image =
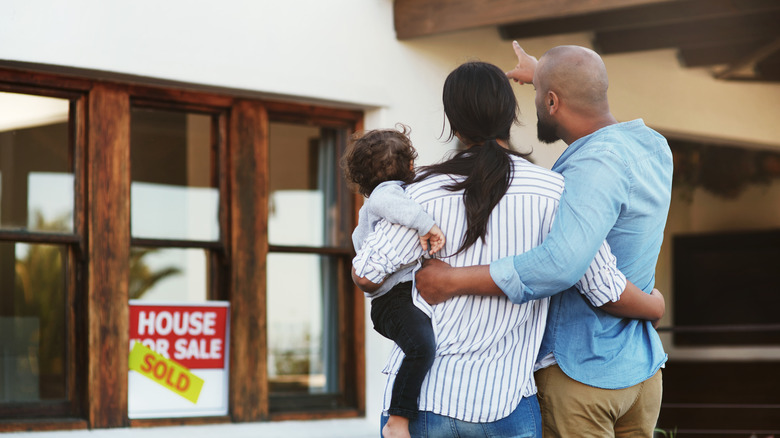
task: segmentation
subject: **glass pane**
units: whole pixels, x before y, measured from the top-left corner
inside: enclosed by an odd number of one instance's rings
[[[333,257],[305,254],[280,254],[270,253],[267,258],[268,292],[268,366],[270,391],[272,395],[291,394],[331,394],[338,392],[338,313],[337,302],[339,262],[337,258]]]
[[[4,229],[16,229],[40,232],[73,232],[74,186],[70,148],[68,122],[70,102],[65,99],[50,98],[30,95],[0,92],[0,227]]]
[[[171,302],[203,302],[207,300],[208,280],[208,251],[200,249],[155,248],[132,247],[129,286],[129,293],[130,299]]]
[[[131,232],[133,237],[184,240],[217,241],[220,235],[218,218],[219,206],[219,192],[212,174],[211,116],[181,112],[140,109],[133,109],[131,117]]]
[[[66,296],[66,270],[67,250],[64,246],[36,244],[0,243],[0,334],[0,402],[32,402],[46,400],[66,400],[66,369],[67,353]]]
[[[283,123],[270,123],[270,178],[269,221],[268,225],[269,243],[274,245],[326,247],[350,247],[350,194],[346,187],[338,162],[345,145],[346,131],[342,130]]]

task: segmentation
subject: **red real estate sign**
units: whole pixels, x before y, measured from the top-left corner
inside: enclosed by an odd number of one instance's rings
[[[130,349],[135,342],[139,342],[159,354],[176,362],[189,369],[222,369],[226,367],[225,353],[226,355],[228,307],[224,306],[192,305],[175,305],[141,304],[137,302],[130,304]]]

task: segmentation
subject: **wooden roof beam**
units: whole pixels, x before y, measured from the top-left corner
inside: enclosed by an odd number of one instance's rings
[[[677,3],[682,0],[561,0],[554,1],[544,0],[395,0],[393,7],[396,33],[399,40],[485,26],[496,26],[519,22],[567,17],[573,15],[579,15],[617,10],[635,6],[669,3]]]
[[[771,54],[770,54],[756,63],[755,68],[756,77],[761,80],[780,82],[780,50],[778,50]]]
[[[748,41],[758,38],[774,38],[780,36],[780,29],[777,25],[780,20],[780,8],[770,12],[756,12],[740,16],[736,19],[732,17],[727,17],[711,19],[694,19],[686,22],[657,26],[621,29],[612,31],[596,32],[594,43],[598,52],[602,54],[618,53],[676,47],[685,48],[699,47]]]
[[[688,22],[693,19],[700,20],[733,17],[750,13],[763,12],[769,13],[780,10],[780,4],[775,0],[679,0],[677,1],[642,5],[628,8],[604,11],[575,16],[571,16],[517,23],[501,26],[500,31],[501,37],[508,40],[528,38],[553,34],[592,31],[606,31],[632,28],[670,25]]]
[[[759,48],[743,57],[743,58],[714,76],[719,79],[733,79],[745,77],[755,77],[755,67],[762,61],[770,57],[775,56],[780,52],[780,38],[777,38],[776,40]]]
[[[771,42],[771,38],[756,38],[758,39],[736,42],[729,44],[712,45],[684,48],[679,50],[678,57],[681,64],[686,67],[704,67],[722,64],[732,64],[740,61],[745,55]]]

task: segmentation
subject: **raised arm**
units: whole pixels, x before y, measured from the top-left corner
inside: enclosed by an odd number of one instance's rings
[[[511,70],[506,73],[507,77],[520,84],[532,83],[535,71],[538,61],[535,57],[527,54],[518,43],[517,41],[513,41],[513,49],[518,59],[517,65]]]

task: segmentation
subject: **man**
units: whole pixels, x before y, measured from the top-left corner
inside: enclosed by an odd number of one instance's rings
[[[428,262],[416,275],[416,287],[429,303],[442,302],[453,295],[507,295],[514,304],[552,296],[545,334],[539,354],[536,375],[545,436],[651,436],[660,410],[662,387],[660,369],[667,359],[651,321],[624,319],[607,314],[611,306],[628,304],[624,299],[595,309],[572,286],[582,277],[605,237],[621,270],[630,281],[646,292],[653,290],[655,269],[671,197],[672,155],[665,139],[638,120],[618,124],[610,111],[607,98],[608,79],[603,61],[594,51],[578,46],[562,46],[551,49],[538,61],[513,42],[519,65],[506,75],[520,83],[533,83],[535,89],[539,140],[550,143],[561,139],[569,146],[551,169],[564,175],[565,188],[552,230],[541,245],[524,253],[494,261],[489,265],[454,269],[439,261]]]

